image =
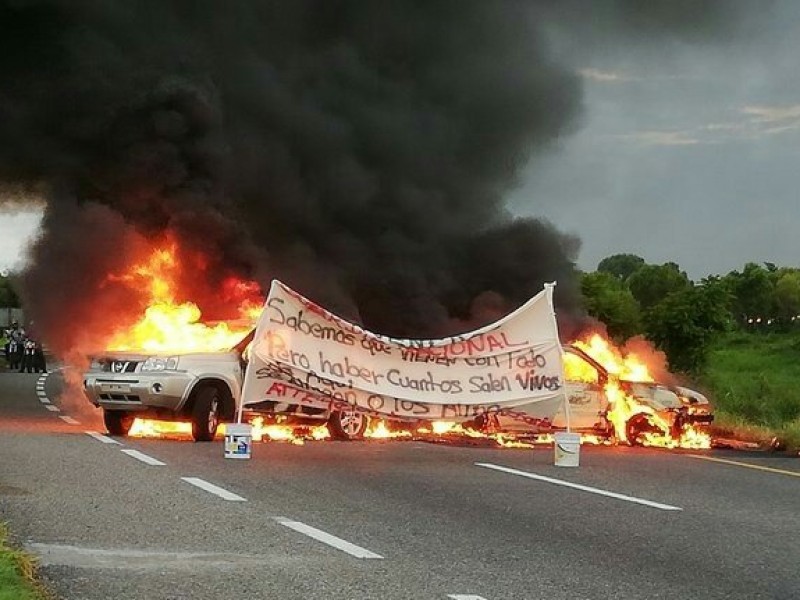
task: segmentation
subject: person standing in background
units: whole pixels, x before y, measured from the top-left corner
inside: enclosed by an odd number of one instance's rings
[[[33,373],[35,349],[36,344],[31,340],[26,340],[23,345],[23,355],[19,371],[22,372]]]
[[[35,348],[33,358],[33,367],[36,373],[47,373],[46,360],[43,350],[42,344],[39,342],[35,342]]]
[[[20,356],[20,344],[12,339],[11,339],[7,347],[6,354],[7,361],[9,369],[15,370],[19,368]]]
[[[0,339],[0,343],[2,344],[4,352],[4,356],[7,363],[8,363],[10,358],[9,355],[9,349],[11,340],[10,335],[10,328],[3,328],[2,333],[2,339]]]

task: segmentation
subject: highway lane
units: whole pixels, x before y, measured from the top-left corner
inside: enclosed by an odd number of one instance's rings
[[[202,444],[166,440],[121,440],[123,445],[105,444],[82,433],[89,416],[62,402],[63,413],[47,412],[35,394],[35,376],[4,374],[0,376],[0,453],[4,465],[0,471],[0,507],[15,532],[32,544],[56,544],[106,550],[112,555],[92,555],[83,562],[67,558],[79,551],[33,545],[45,558],[45,574],[67,598],[213,598],[227,590],[267,598],[441,598],[474,595],[490,600],[507,598],[795,598],[799,589],[800,518],[795,507],[800,485],[798,477],[691,458],[684,453],[622,448],[583,448],[580,469],[554,468],[551,449],[513,450],[447,446],[417,442],[256,444],[252,461],[224,460],[220,443]],[[800,472],[794,459],[715,451],[710,456]],[[620,494],[630,499],[614,498],[475,464],[512,469]],[[196,477],[243,497],[245,502],[230,502],[183,481],[183,477]],[[336,545],[336,539],[383,558],[357,558]],[[138,451],[165,464],[156,467],[124,453],[123,449]],[[58,396],[59,376],[46,381],[47,396]],[[631,502],[630,497],[682,509],[668,510]],[[82,426],[65,424],[59,417],[70,411]],[[131,555],[132,549],[158,554]],[[118,569],[120,562],[136,568]]]

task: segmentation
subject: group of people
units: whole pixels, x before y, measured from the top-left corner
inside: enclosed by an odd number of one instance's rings
[[[27,335],[26,331],[15,321],[8,328],[3,331],[3,338],[5,357],[9,369],[21,372],[34,373],[47,372],[46,361],[41,344]]]

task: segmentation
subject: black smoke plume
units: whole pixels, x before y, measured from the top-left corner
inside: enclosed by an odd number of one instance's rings
[[[31,314],[56,348],[64,349],[140,301],[135,290],[115,288],[105,280],[169,231],[188,253],[201,252],[207,260],[186,270],[186,291],[212,318],[226,312],[213,292],[230,273],[264,283],[276,276],[329,307],[383,333],[415,337],[441,335],[498,316],[537,292],[545,281],[558,280],[557,301],[563,314],[578,312],[573,269],[580,243],[544,221],[510,218],[502,203],[522,165],[574,126],[581,102],[577,75],[551,57],[541,25],[565,12],[567,20],[584,18],[570,4],[500,0],[306,0],[265,1],[0,0],[0,182],[16,189],[47,189],[43,230],[22,280]],[[638,9],[633,22],[646,21]]]

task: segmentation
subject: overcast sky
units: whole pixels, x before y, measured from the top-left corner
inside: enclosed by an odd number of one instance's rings
[[[513,194],[510,207],[517,213],[543,215],[561,228],[578,234],[583,243],[579,264],[592,271],[601,259],[615,253],[636,253],[652,263],[675,261],[694,278],[739,269],[746,261],[768,261],[787,266],[800,266],[800,76],[800,2],[775,2],[771,11],[752,16],[737,35],[696,44],[674,41],[607,46],[590,57],[578,51],[570,59],[583,76],[585,112],[580,129],[527,171],[523,187]]]
[[[561,229],[579,235],[583,244],[578,264],[591,271],[604,256],[625,252],[635,253],[654,263],[675,261],[694,278],[741,268],[746,261],[769,261],[784,266],[800,266],[800,176],[797,168],[800,143],[800,2],[777,2],[730,38],[691,43],[674,39],[650,43],[645,40],[587,46],[554,36],[555,59],[569,64],[582,76],[584,87],[584,112],[574,131],[532,162],[522,177],[522,185],[508,199],[513,214],[543,216]],[[39,217],[33,212],[0,213],[0,270],[21,265],[25,243],[35,234]]]

